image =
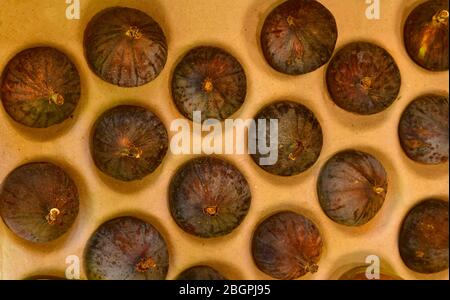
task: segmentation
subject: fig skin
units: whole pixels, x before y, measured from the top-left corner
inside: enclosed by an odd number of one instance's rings
[[[448,161],[449,149],[449,108],[448,97],[431,94],[427,94],[417,98],[410,103],[403,113],[400,120],[398,131],[401,146],[405,153],[411,160],[424,164],[432,165],[444,163]]]
[[[166,63],[168,49],[165,35],[158,23],[145,13],[136,9],[125,7],[112,7],[101,11],[91,19],[84,33],[84,40],[85,56],[92,71],[104,81],[122,87],[134,87],[141,86],[155,79],[163,69]]]
[[[261,271],[276,279],[291,280],[301,277],[308,273],[315,273],[318,269],[318,263],[322,250],[323,243],[320,232],[314,223],[304,216],[290,211],[284,211],[275,214],[264,220],[257,228],[254,233],[252,243],[252,251],[254,262]]]
[[[195,266],[188,269],[179,274],[176,280],[227,280],[225,277],[212,267],[208,266],[200,265],[202,266]]]
[[[251,203],[251,192],[248,184],[246,180],[239,170],[229,163],[217,158],[209,157],[199,157],[188,162],[180,168],[171,181],[169,191],[169,205],[172,216],[180,228],[186,232],[195,236],[203,238],[209,238],[222,236],[230,233],[241,223],[247,214]]]
[[[85,248],[85,269],[88,280],[164,280],[167,274],[169,265],[169,255],[166,242],[162,236],[154,226],[140,219],[129,216],[114,218],[104,223],[94,232]]]
[[[72,115],[79,101],[81,92],[80,76],[75,66],[65,54],[56,49],[48,47],[37,47],[24,50],[13,57],[9,62],[3,72],[1,86],[1,97],[4,108],[10,117],[15,121],[28,127],[37,128],[46,128],[61,123]]]
[[[184,115],[187,119],[193,120],[193,111],[201,111],[203,121],[209,118],[224,120],[236,112],[242,105],[245,100],[247,85],[245,72],[239,62],[230,54],[224,50],[216,47],[206,46],[202,46],[190,50],[182,59],[175,69],[172,79],[172,97],[180,113]]]
[[[449,26],[448,22],[449,10],[448,1],[444,0],[431,0],[418,5],[409,15],[404,26],[404,42],[408,54],[415,63],[424,68],[430,71],[445,71],[449,69],[449,63],[448,59],[449,53],[448,44]]]
[[[95,164],[101,171],[109,176],[122,181],[129,181],[140,180],[152,172],[160,165],[166,154],[168,147],[168,137],[166,129],[158,117],[151,112],[142,107],[129,105],[121,105],[113,108],[105,112],[99,119],[94,127],[92,147],[92,153]]]
[[[257,131],[258,133],[258,119],[266,119],[266,141],[260,141],[257,135],[258,145],[261,142],[269,144],[270,138],[270,119],[278,119],[278,159],[276,163],[272,165],[260,165],[260,159],[268,155],[262,155],[257,147],[255,154],[251,154],[252,159],[264,170],[274,175],[283,176],[292,176],[303,172],[310,168],[317,160],[320,155],[323,143],[323,136],[321,127],[313,112],[303,105],[292,101],[278,101],[267,106],[260,111],[255,118]]]
[[[380,162],[370,154],[354,150],[346,150],[336,154],[326,162],[320,172],[317,184],[317,192],[320,204],[324,212],[330,219],[339,224],[349,226],[360,226],[366,224],[376,215],[383,205],[386,196],[388,184],[386,171]]]
[[[340,280],[375,280],[373,279],[368,279],[366,275],[366,270],[368,266],[359,266],[361,267],[356,267],[351,269],[343,274],[339,279]],[[403,279],[397,276],[391,275],[381,272],[380,272],[379,277],[380,275],[380,278],[376,280],[401,280]]]
[[[46,162],[34,162],[20,166],[11,172],[3,182],[0,194],[0,213],[3,220],[9,229],[21,238],[33,243],[46,243],[55,240],[67,232],[75,221],[79,211],[79,197],[77,188],[74,182],[64,170],[54,164]]]
[[[448,202],[436,199],[427,199],[414,206],[408,213],[403,222],[399,236],[399,249],[402,260],[408,268],[416,272],[427,274],[436,273],[448,269],[449,261],[449,250],[448,246],[449,238]]]
[[[384,49],[371,43],[363,42],[354,42],[347,45],[337,52],[330,62],[327,69],[326,76],[326,81],[329,93],[335,104],[346,111],[361,115],[369,115],[378,113],[391,106],[399,94],[401,83],[401,77],[399,69],[396,63],[390,54]]]
[[[308,73],[317,69],[329,61],[335,48],[337,37],[337,26],[334,17],[329,10],[317,1],[305,0],[289,0],[276,7],[267,17],[264,23],[261,33],[261,44],[263,53],[266,60],[272,68],[279,72],[290,75],[299,75]]]

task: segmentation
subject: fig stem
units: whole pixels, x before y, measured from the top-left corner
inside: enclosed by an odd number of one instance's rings
[[[303,150],[303,147],[301,143],[299,142],[298,142],[294,151],[290,153],[288,157],[289,159],[294,161],[299,157]]]
[[[121,153],[122,156],[126,156],[126,157],[138,159],[141,158],[143,152],[142,149],[133,145],[131,145],[126,148],[123,149]]]
[[[289,26],[293,26],[295,25],[294,18],[295,17],[289,16],[288,16],[286,20]]]
[[[218,211],[218,207],[216,206],[208,206],[203,209],[204,213],[210,216],[214,216],[217,215]]]
[[[314,263],[310,263],[305,266],[305,271],[310,273],[312,274],[317,272],[319,267],[318,266],[318,265]]]
[[[60,214],[60,210],[57,208],[52,208],[46,216],[46,220],[49,225],[52,225],[56,223],[57,218]]]
[[[144,273],[148,271],[149,269],[157,267],[155,262],[152,258],[148,257],[150,258],[142,258],[136,265],[135,270],[140,273]]]
[[[384,188],[379,186],[375,186],[373,189],[376,194],[383,194],[381,193],[385,192]]]
[[[436,22],[440,23],[444,23],[444,24],[448,22],[449,12],[448,10],[443,9],[436,13],[436,14],[433,18]]]
[[[64,102],[64,97],[60,94],[59,93],[51,92],[50,96],[49,97],[49,103],[53,103],[59,106],[63,105],[65,101]]]
[[[372,84],[372,78],[367,76],[363,78],[362,78],[360,82],[361,86],[366,90],[369,90]]]
[[[130,26],[130,28],[126,31],[125,35],[134,40],[138,40],[142,38],[142,33],[140,29],[136,26]]]
[[[203,91],[208,92],[206,93],[213,92],[211,91],[215,88],[214,87],[212,80],[210,78],[206,78],[203,82],[202,87]]]

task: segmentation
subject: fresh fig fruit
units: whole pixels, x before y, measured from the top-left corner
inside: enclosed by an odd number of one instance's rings
[[[200,265],[202,266],[195,266],[188,269],[184,271],[180,274],[178,275],[177,280],[227,280],[225,277],[212,267],[208,266]]]
[[[388,274],[382,271],[379,275],[379,278],[375,279],[371,279],[372,277],[368,278],[367,273],[366,275],[367,269],[371,267],[368,265],[366,266],[361,266],[353,268],[349,270],[342,275],[340,276],[339,280],[402,280],[400,277],[393,275]]]

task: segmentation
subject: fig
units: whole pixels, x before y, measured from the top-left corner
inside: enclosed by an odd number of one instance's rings
[[[168,147],[168,137],[166,129],[158,117],[151,112],[142,107],[129,105],[119,105],[105,112],[97,121],[93,131],[92,154],[95,164],[101,171],[109,176],[122,181],[130,181],[139,180],[151,173],[159,166],[166,154]]]
[[[2,185],[0,193],[0,213],[4,222],[11,231],[21,238],[34,243],[45,243],[57,239],[68,231],[74,222],[78,214],[79,208],[79,197],[77,188],[74,182],[64,170],[54,164],[47,162],[33,162],[22,165],[15,169],[7,176]]]
[[[312,0],[289,0],[276,7],[266,18],[261,31],[261,45],[264,56],[269,65],[278,72],[291,75],[299,75],[308,73],[317,69],[329,61],[331,57],[335,47],[338,34],[335,19],[331,12],[319,2]]]
[[[102,224],[93,234],[89,240],[85,250],[85,267],[87,278],[91,280],[165,280],[168,271],[169,261],[169,255],[167,245],[164,239],[157,229],[152,225],[140,219],[129,216],[123,216],[108,221]]]
[[[449,206],[447,201],[436,199],[427,199],[417,204],[409,211],[402,224],[400,231],[398,244],[401,257],[408,268],[416,272],[425,274],[436,273],[448,269],[449,263],[449,221],[448,216]]]
[[[414,161],[424,164],[440,164],[448,161],[449,151],[449,108],[448,97],[431,94],[427,94],[417,98],[410,103],[402,114],[399,124],[398,131],[401,146],[408,157]]]
[[[36,128],[46,128],[58,124],[71,117],[79,101],[81,92],[81,87],[79,74],[75,66],[65,54],[56,49],[48,47],[37,47],[24,50],[13,57],[9,62],[3,71],[1,85],[1,99],[6,112],[15,121],[26,126]]]
[[[169,205],[172,216],[177,224],[186,232],[195,236],[206,238],[219,237],[227,234],[234,230],[243,220],[247,214],[250,206],[251,198],[251,192],[248,184],[246,180],[239,170],[229,163],[217,158],[211,157],[200,157],[189,161],[179,169],[172,179],[170,184],[169,193]]]
[[[304,216],[291,211],[284,211],[275,214],[264,220],[257,228],[254,233],[252,243],[252,251],[254,262],[261,271],[274,278],[278,279],[289,280],[298,278],[310,273],[315,273],[318,269],[318,263],[322,250],[323,243],[320,232],[314,223],[309,219]]]
[[[84,34],[84,41],[85,55],[88,63],[93,72],[103,80],[109,83],[122,87],[134,87],[141,86],[155,79],[164,68],[167,58],[167,42],[163,31],[157,22],[151,17],[145,13],[136,9],[125,7],[112,7],[103,10],[96,14],[88,24]]]
[[[344,273],[339,279],[340,280],[374,280],[369,278],[368,278],[366,274],[367,268],[371,266],[369,265],[365,265],[367,266],[359,266],[351,269]],[[376,280],[401,280],[401,278],[397,276],[388,274],[384,272],[382,270],[379,275],[379,278]]]
[[[321,207],[327,216],[333,221],[342,225],[351,226],[360,226],[365,224],[371,220],[381,208],[385,199],[388,185],[386,172],[383,166],[376,158],[369,154],[364,152],[353,150],[346,150],[336,154],[327,161],[320,172],[317,183],[317,193]]]
[[[323,141],[322,129],[313,112],[304,105],[290,101],[280,101],[271,104],[262,109],[255,118],[257,133],[260,125],[258,120],[266,120],[266,140],[262,139],[258,134],[257,139],[258,144],[268,145],[271,140],[270,120],[278,120],[278,130],[277,134],[278,146],[278,160],[273,164],[261,164],[261,158],[267,157],[271,154],[262,154],[258,146],[255,154],[251,154],[252,159],[263,169],[272,174],[282,176],[293,176],[305,171],[311,167],[317,160],[321,152]]]
[[[188,269],[184,271],[180,274],[178,275],[177,280],[227,280],[225,277],[212,267],[208,266],[200,265],[202,266],[195,266]]]
[[[356,114],[365,115],[369,115],[379,113],[389,107],[395,100],[398,96],[401,84],[401,77],[399,69],[396,63],[390,54],[384,49],[371,43],[363,42],[354,42],[343,47],[332,59],[327,69],[326,75],[326,79],[328,90],[332,99],[336,105],[345,110]]]
[[[448,39],[449,33],[449,25],[448,21],[449,13],[449,5],[447,0],[431,0],[418,5],[409,15],[404,26],[404,42],[407,51],[412,60],[420,66],[431,71],[444,71],[449,69],[449,43]]]
[[[180,113],[184,115],[187,119],[193,120],[193,111],[200,111],[202,115],[202,121],[211,118],[219,120],[224,120],[236,112],[241,106],[245,99],[247,86],[245,73],[240,63],[230,54],[224,50],[216,47],[206,46],[200,46],[189,51],[182,59],[175,69],[172,79],[172,97]]]

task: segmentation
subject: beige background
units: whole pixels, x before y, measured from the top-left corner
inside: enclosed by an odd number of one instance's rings
[[[365,40],[374,42],[386,48],[396,60],[401,71],[402,83],[399,99],[387,110],[374,116],[360,117],[341,110],[329,99],[324,82],[325,67],[303,76],[291,77],[276,73],[265,62],[258,43],[259,31],[268,12],[282,1],[278,0],[119,0],[109,1],[81,0],[81,20],[65,19],[65,0],[0,0],[0,70],[19,50],[38,45],[50,45],[65,51],[79,68],[82,80],[82,97],[73,119],[58,127],[42,131],[31,130],[13,123],[0,106],[0,180],[21,163],[43,159],[56,162],[67,170],[75,180],[79,188],[81,200],[80,214],[75,224],[65,236],[47,245],[34,245],[19,239],[0,221],[0,279],[20,279],[30,275],[49,274],[64,276],[66,256],[76,254],[82,259],[84,246],[92,232],[103,222],[118,215],[133,214],[151,222],[165,235],[170,251],[169,279],[175,278],[183,269],[195,264],[208,263],[232,279],[270,279],[255,267],[250,252],[250,243],[253,230],[262,219],[276,211],[288,209],[304,213],[317,223],[323,235],[325,245],[318,272],[303,279],[334,279],[349,265],[364,263],[366,255],[375,254],[382,258],[382,266],[406,279],[448,279],[448,270],[434,275],[421,275],[408,270],[401,260],[397,246],[397,236],[401,222],[407,211],[420,200],[432,196],[448,200],[448,164],[440,166],[422,166],[407,159],[398,143],[397,126],[401,113],[413,98],[427,92],[447,93],[448,72],[430,73],[415,65],[405,52],[402,41],[402,25],[407,15],[416,4],[415,0],[381,0],[381,20],[368,20],[365,16],[365,0],[320,0],[335,16],[339,32],[337,50],[350,41]],[[192,47],[203,44],[218,45],[228,50],[240,60],[248,75],[248,94],[245,103],[233,118],[251,118],[265,104],[278,99],[291,99],[303,103],[315,112],[324,130],[324,144],[322,153],[316,164],[303,174],[289,178],[279,178],[260,170],[246,154],[225,157],[236,164],[249,181],[253,197],[249,214],[234,232],[224,237],[208,240],[195,238],[183,232],[171,218],[167,204],[167,189],[170,179],[177,167],[191,157],[168,154],[157,171],[140,183],[122,184],[107,178],[96,170],[89,152],[89,136],[92,125],[101,112],[120,103],[140,103],[158,114],[168,129],[172,119],[181,117],[171,100],[169,86],[172,70],[182,54]],[[161,25],[168,39],[169,53],[166,67],[156,80],[142,87],[130,89],[116,87],[102,81],[90,71],[83,56],[82,33],[89,19],[101,9],[115,4],[138,8],[153,16]],[[385,203],[378,215],[368,224],[360,228],[348,228],[335,224],[324,215],[318,203],[315,191],[315,182],[321,166],[333,153],[347,148],[354,148],[370,152],[384,164],[389,176],[389,188]]]

